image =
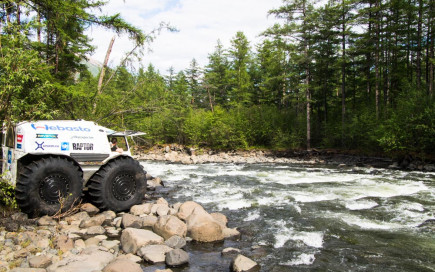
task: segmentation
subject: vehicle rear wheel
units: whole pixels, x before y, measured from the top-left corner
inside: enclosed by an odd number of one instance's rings
[[[91,201],[99,208],[103,210],[109,209],[117,212],[127,210],[132,206],[142,202],[146,189],[146,174],[139,162],[129,157],[120,157],[103,166],[89,181],[88,186],[88,191]]]
[[[52,215],[58,212],[64,212],[80,202],[83,184],[82,173],[79,168],[73,162],[61,157],[47,157],[33,162],[23,168],[18,177],[16,187],[16,198],[19,208],[24,212],[34,216],[45,215]]]

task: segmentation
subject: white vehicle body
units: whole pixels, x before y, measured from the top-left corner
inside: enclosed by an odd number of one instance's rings
[[[69,157],[77,163],[83,172],[83,177],[85,184],[89,179],[102,165],[115,158],[121,156],[131,156],[129,147],[125,137],[131,133],[116,132],[107,128],[98,125],[90,121],[55,120],[46,121],[22,122],[8,128],[3,127],[3,133],[8,135],[2,139],[3,164],[2,166],[3,178],[7,180],[13,185],[15,185],[17,177],[18,162],[27,156],[41,156],[49,154]],[[111,150],[109,138],[115,136],[119,139],[123,140],[122,153]]]

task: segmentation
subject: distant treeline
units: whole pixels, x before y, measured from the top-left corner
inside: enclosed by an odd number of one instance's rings
[[[129,66],[140,51],[133,50],[120,66],[107,71],[102,84],[80,63],[91,50],[88,37],[83,34],[86,28],[95,24],[129,34],[140,49],[154,38],[125,23],[119,16],[97,17],[90,12],[103,4],[90,1],[0,1],[1,50],[0,61],[0,118],[13,120],[51,118],[56,119],[89,119],[111,127],[135,129],[147,132],[145,139],[149,144],[178,142],[182,144],[227,149],[258,147],[277,148],[328,148],[351,149],[372,152],[433,154],[435,150],[434,54],[435,0],[356,1],[330,1],[322,6],[314,6],[313,2],[301,0],[289,1],[284,0],[281,7],[269,12],[269,16],[275,16],[282,19],[282,23],[270,27],[261,34],[265,38],[260,44],[251,45],[243,32],[237,32],[231,41],[230,47],[225,49],[219,40],[205,67],[200,67],[194,58],[185,70],[176,72],[171,67],[165,77],[151,65],[135,70]]]

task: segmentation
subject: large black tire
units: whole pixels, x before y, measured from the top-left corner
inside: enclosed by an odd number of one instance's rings
[[[19,208],[24,212],[33,216],[46,215],[52,215],[60,211],[63,212],[68,210],[74,205],[79,204],[82,193],[83,183],[82,173],[78,166],[65,158],[59,157],[47,157],[33,162],[21,169],[17,180],[16,189],[16,198]]]
[[[129,157],[119,157],[103,166],[89,181],[88,186],[88,192],[92,203],[102,210],[111,210],[116,212],[128,210],[132,206],[142,202],[146,189],[146,174],[139,162]]]

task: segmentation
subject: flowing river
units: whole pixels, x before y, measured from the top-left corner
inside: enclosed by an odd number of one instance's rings
[[[240,240],[227,239],[223,242],[210,244],[188,243],[188,249],[191,259],[189,266],[173,271],[228,271],[231,258],[220,256],[222,248],[233,247],[241,249],[243,254],[259,263],[263,271],[435,271],[435,173],[413,172],[358,167],[340,168],[324,165],[285,164],[217,164],[187,165],[145,161],[141,163],[152,176],[158,176],[165,182],[166,188],[157,192],[171,203],[193,200],[201,204],[208,212],[221,212],[228,217],[230,227],[237,227],[241,234]],[[144,271],[153,271],[164,266],[155,266],[144,267]]]

